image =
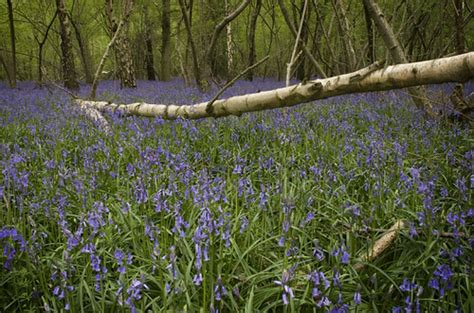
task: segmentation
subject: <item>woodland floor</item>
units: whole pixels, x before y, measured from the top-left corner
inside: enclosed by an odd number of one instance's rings
[[[109,137],[72,106],[67,94],[55,88],[38,88],[32,83],[21,83],[16,91],[0,84],[0,264],[0,311],[109,311],[238,312],[389,311],[474,312],[473,247],[473,131],[461,125],[430,119],[414,107],[404,90],[339,97],[291,108],[217,119],[164,121],[160,119],[106,115],[113,131]],[[119,102],[194,103],[211,99],[217,88],[204,95],[176,80],[167,83],[140,81],[135,90],[120,90],[117,81],[101,83],[98,98]],[[384,232],[400,219],[408,223],[388,249],[358,272],[356,268],[364,255]],[[281,81],[238,82],[223,97],[283,86]],[[429,88],[433,100],[442,110],[449,110],[448,101],[451,84]],[[466,85],[467,91],[474,91],[473,83]],[[88,94],[84,86],[79,93]]]

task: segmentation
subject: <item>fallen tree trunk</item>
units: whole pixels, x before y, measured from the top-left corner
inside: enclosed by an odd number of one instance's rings
[[[287,107],[316,100],[345,94],[387,90],[430,84],[435,84],[449,82],[464,82],[474,78],[474,51],[460,55],[420,62],[393,65],[382,69],[382,64],[377,62],[367,67],[355,72],[324,79],[319,79],[283,88],[238,96],[215,101],[212,112],[206,111],[208,102],[189,105],[135,103],[129,104],[118,104],[101,101],[91,101],[80,99],[76,99],[77,104],[92,107],[101,111],[114,111],[124,114],[136,115],[148,117],[160,117],[164,119],[174,119],[178,118],[195,119],[210,117],[220,117],[232,115],[239,116],[243,113],[248,112]]]

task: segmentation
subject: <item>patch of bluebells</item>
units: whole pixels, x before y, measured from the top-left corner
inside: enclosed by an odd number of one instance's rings
[[[23,278],[27,263],[37,282],[41,273],[51,274],[45,298],[60,303],[66,311],[79,309],[78,274],[85,274],[84,281],[92,286],[92,298],[102,298],[113,290],[119,304],[136,311],[139,303],[150,304],[150,294],[162,306],[172,303],[178,311],[190,302],[197,307],[213,301],[221,308],[235,308],[229,299],[230,289],[238,306],[247,303],[252,289],[261,301],[259,311],[275,298],[275,288],[285,306],[295,297],[301,296],[301,277],[305,277],[316,309],[332,312],[345,312],[373,299],[360,286],[373,286],[375,293],[386,293],[388,283],[372,284],[363,274],[355,275],[347,265],[359,257],[348,253],[365,247],[371,229],[395,218],[419,215],[408,222],[411,241],[401,235],[406,253],[422,245],[428,229],[434,237],[445,231],[453,232],[454,239],[437,239],[433,246],[442,249],[437,263],[421,271],[408,261],[394,269],[389,264],[375,264],[394,277],[413,273],[417,282],[405,278],[399,287],[402,296],[394,295],[388,301],[395,311],[435,310],[438,297],[449,302],[465,296],[459,276],[468,273],[474,240],[469,232],[474,213],[469,206],[472,195],[472,149],[467,151],[469,133],[461,127],[444,128],[442,124],[425,119],[398,91],[341,97],[299,107],[214,120],[199,121],[151,119],[121,116],[115,112],[104,114],[113,129],[113,138],[107,138],[72,105],[66,95],[21,83],[19,90],[9,90],[0,84],[0,208],[4,224],[0,231],[3,268],[0,283],[8,289],[22,279],[11,280],[12,275]],[[99,99],[123,102],[189,103],[209,100],[219,88],[215,86],[205,95],[175,79],[168,83],[140,82],[138,89],[120,89],[117,82],[100,82]],[[281,87],[282,82],[256,80],[252,82],[239,82],[224,93],[228,96]],[[365,227],[362,235],[342,233],[338,226],[338,218]],[[304,263],[297,272],[285,262],[295,260]],[[426,309],[418,298],[429,290],[434,296],[432,302],[424,294]],[[285,248],[285,254],[273,253],[278,244]],[[336,215],[332,209],[343,207],[346,214]],[[292,188],[291,203],[283,179]],[[185,296],[183,290],[193,290],[189,300]],[[19,111],[12,103],[22,103]],[[78,93],[88,94],[84,86]],[[351,238],[341,242],[341,235]],[[0,302],[5,297],[0,290]]]

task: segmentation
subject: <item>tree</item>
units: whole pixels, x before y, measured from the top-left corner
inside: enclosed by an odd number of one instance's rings
[[[114,48],[117,62],[117,75],[120,81],[121,88],[132,88],[136,87],[136,80],[135,71],[132,59],[132,55],[129,40],[128,33],[129,17],[131,13],[133,2],[132,0],[124,0],[123,5],[123,15],[122,19],[124,24],[123,26],[124,30],[120,32],[114,44]],[[108,21],[109,30],[112,38],[117,30],[118,26],[117,20],[114,14],[113,0],[106,0],[106,14]]]
[[[162,30],[161,53],[161,80],[166,81],[170,80],[171,76],[171,47],[170,42],[171,34],[170,11],[170,0],[162,0],[162,15],[161,26]]]
[[[382,68],[383,64],[377,62],[365,68],[355,72],[325,79],[320,79],[283,88],[251,94],[243,95],[215,101],[212,110],[208,110],[208,102],[191,105],[179,105],[149,104],[141,102],[126,105],[99,101],[76,100],[78,105],[89,107],[99,110],[150,117],[160,117],[166,119],[174,119],[178,118],[195,119],[210,117],[220,117],[232,115],[240,116],[242,113],[293,106],[302,103],[344,94],[384,90],[409,87],[427,84],[434,84],[448,82],[463,82],[474,78],[474,51],[462,55],[420,62],[394,65]]]
[[[69,89],[78,89],[79,87],[76,76],[76,72],[74,62],[74,57],[72,48],[71,37],[71,31],[69,25],[69,17],[67,12],[65,6],[64,0],[56,0],[57,9],[60,25],[61,46],[62,58],[61,56],[62,64],[62,71],[64,86]]]
[[[9,76],[10,86],[12,88],[16,88],[16,83],[17,79],[16,74],[17,70],[16,59],[16,48],[15,31],[14,24],[13,11],[12,2],[11,0],[7,0],[9,25],[10,31],[11,48],[12,60],[11,72]]]
[[[403,63],[407,63],[408,61],[401,45],[397,39],[392,29],[385,18],[384,14],[374,0],[363,0],[369,14],[370,15],[383,39],[386,46],[389,51],[392,58],[396,64]],[[410,88],[409,91],[415,104],[419,107],[425,109],[428,113],[433,114],[431,104],[427,100],[425,92],[420,88]]]
[[[247,34],[248,50],[248,60],[247,65],[250,66],[255,63],[256,57],[255,37],[256,33],[258,16],[259,16],[262,4],[262,0],[256,0],[255,5],[253,9],[250,22],[247,29],[248,35]],[[254,72],[255,71],[251,70],[247,73],[246,78],[247,80],[251,81],[253,80]]]

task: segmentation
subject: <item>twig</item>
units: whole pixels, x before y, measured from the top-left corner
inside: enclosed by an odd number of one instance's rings
[[[89,97],[92,101],[96,96],[96,92],[99,79],[99,76],[105,64],[105,60],[107,59],[110,49],[114,44],[117,38],[124,23],[124,18],[119,24],[111,40],[107,46],[101,59],[96,71],[92,85],[91,90]]]
[[[268,54],[267,56],[256,63],[248,67],[242,72],[236,76],[230,81],[223,86],[211,100],[207,103],[206,107],[206,111],[209,115],[213,113],[213,104],[224,92],[226,90],[233,85],[236,81],[247,73],[263,63],[269,59],[269,58]]]

